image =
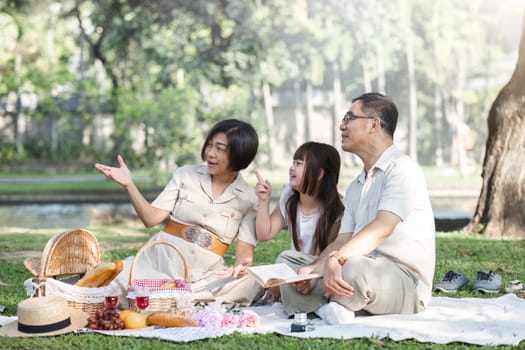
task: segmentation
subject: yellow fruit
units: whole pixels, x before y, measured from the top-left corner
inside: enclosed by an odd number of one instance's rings
[[[146,325],[147,320],[147,316],[137,312],[132,311],[125,316],[124,323],[126,329],[135,329],[144,328]]]
[[[134,312],[133,310],[129,309],[125,310],[124,310],[119,313],[119,316],[120,320],[124,321],[127,316],[128,315],[133,312]]]

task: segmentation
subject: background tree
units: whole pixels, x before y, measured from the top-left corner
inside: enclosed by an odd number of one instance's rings
[[[515,0],[493,2],[441,0],[433,6],[422,0],[382,2],[378,0],[295,0],[291,1],[199,0],[60,0],[0,0],[0,166],[4,169],[21,165],[13,156],[25,155],[37,164],[74,164],[91,168],[92,161],[112,161],[116,152],[124,154],[131,166],[168,169],[199,158],[196,145],[209,125],[220,119],[234,117],[251,121],[260,132],[261,142],[257,167],[283,166],[297,145],[311,138],[338,145],[339,121],[351,98],[369,90],[384,91],[397,102],[401,115],[395,144],[414,155],[422,165],[448,164],[451,151],[450,134],[455,121],[464,121],[480,136],[474,144],[476,154],[481,154],[487,106],[502,86],[497,69],[503,67],[516,50],[506,39],[506,28],[514,22]],[[408,61],[406,43],[410,36],[412,44]],[[346,165],[352,157],[342,157]]]
[[[16,100],[15,107],[6,113],[11,119],[10,123],[13,131],[13,144],[5,146],[0,155],[0,159],[6,158],[11,161],[17,161],[22,160],[24,156],[23,147],[23,141],[24,133],[20,130],[21,108],[21,92],[24,81],[22,74],[22,67],[25,48],[22,41],[25,29],[24,24],[20,17],[31,9],[30,5],[27,1],[5,0],[0,0],[0,25],[3,29],[2,38],[0,45],[0,61],[5,64],[0,64],[0,75],[2,78],[0,82],[0,95],[6,95],[13,93]]]
[[[501,237],[518,236],[525,239],[525,216],[523,212],[525,204],[525,152],[525,17],[524,16],[517,64],[509,82],[502,89],[495,100],[490,110],[488,120],[488,135],[482,173],[483,183],[475,214],[467,228],[471,232],[479,232],[491,237]]]
[[[114,129],[112,135],[113,154],[121,152],[132,165],[154,167],[162,160],[181,163],[198,158],[194,150],[208,124],[227,117],[246,118],[249,95],[245,77],[257,66],[252,58],[257,56],[252,53],[258,44],[256,26],[251,25],[253,6],[240,1],[170,1],[160,0],[145,2],[105,0],[101,1],[70,1],[70,9],[65,8],[65,16],[72,16],[77,20],[82,41],[89,47],[88,59],[95,68],[97,63],[103,67],[107,83],[99,82],[100,87],[107,92],[106,101],[110,101],[108,112],[114,115]]]

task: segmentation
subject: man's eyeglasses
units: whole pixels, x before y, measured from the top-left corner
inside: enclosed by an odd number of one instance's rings
[[[367,116],[359,116],[352,113],[354,112],[348,111],[344,116],[341,123],[346,124],[350,121],[357,119],[373,119],[377,117]]]

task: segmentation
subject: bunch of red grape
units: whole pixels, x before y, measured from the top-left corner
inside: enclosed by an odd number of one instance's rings
[[[100,309],[96,311],[94,316],[90,316],[87,320],[89,329],[98,330],[115,330],[124,329],[124,322],[119,318],[119,314],[116,310],[106,309]]]

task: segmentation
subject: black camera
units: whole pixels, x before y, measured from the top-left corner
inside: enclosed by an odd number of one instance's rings
[[[314,330],[314,326],[309,322],[307,318],[307,314],[302,312],[296,312],[294,315],[294,320],[292,324],[291,325],[291,332],[306,332]]]

